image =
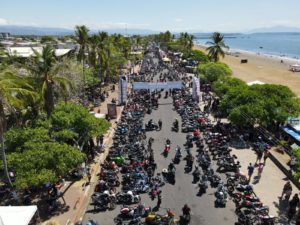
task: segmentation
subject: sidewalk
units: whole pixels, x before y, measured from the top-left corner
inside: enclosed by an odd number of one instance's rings
[[[252,184],[254,188],[255,193],[261,200],[264,204],[270,207],[270,214],[279,218],[278,224],[287,224],[287,218],[286,216],[289,205],[288,202],[280,200],[278,196],[281,196],[282,190],[284,185],[289,179],[283,171],[289,170],[287,164],[290,158],[286,153],[282,154],[278,152],[275,148],[270,149],[271,156],[267,160],[260,179],[258,182],[257,171],[257,167],[255,168],[250,184]],[[241,171],[247,175],[247,168],[250,163],[254,164],[256,160],[256,155],[254,151],[250,149],[238,149],[232,148],[232,154],[235,154],[240,162],[241,166]],[[299,193],[299,189],[291,182],[293,188],[293,192],[291,198],[294,194]],[[222,119],[221,122],[228,123],[228,119]],[[199,105],[203,110],[204,105],[202,101]],[[214,119],[210,114],[209,118],[213,121]]]
[[[96,184],[97,180],[98,180],[97,175],[100,170],[100,165],[104,160],[108,152],[109,147],[112,142],[111,138],[114,132],[114,128],[116,127],[116,122],[119,118],[121,114],[122,107],[117,107],[117,119],[112,120],[110,121],[112,125],[104,137],[105,152],[97,155],[93,163],[90,165],[91,169],[91,175],[92,175],[90,184],[86,186],[87,179],[84,178],[72,184],[66,180],[66,184],[62,192],[66,191],[64,194],[64,198],[66,202],[66,206],[64,211],[57,215],[51,218],[51,220],[57,221],[59,225],[73,224],[78,221],[84,212],[86,207],[89,202],[89,197]],[[113,92],[109,91],[109,96],[100,106],[95,108],[94,111],[97,112],[100,108],[100,113],[105,114],[107,113],[107,103],[111,103],[112,98],[117,99],[118,95],[118,85],[115,85],[117,89]],[[60,199],[61,203],[64,202]]]
[[[280,200],[278,197],[281,196],[282,190],[284,185],[288,179],[286,176],[271,159],[267,159],[265,167],[264,167],[262,175],[259,181],[257,183],[257,169],[256,167],[250,183],[254,186],[254,191],[264,204],[270,206],[270,214],[278,217],[282,222],[286,222],[286,211],[288,207],[288,203]],[[232,154],[236,155],[242,166],[241,171],[247,174],[247,168],[250,163],[254,164],[256,160],[256,156],[255,152],[249,149],[233,149]],[[298,188],[292,184],[293,188],[293,194],[299,193]],[[275,150],[273,148],[270,153],[273,154]]]

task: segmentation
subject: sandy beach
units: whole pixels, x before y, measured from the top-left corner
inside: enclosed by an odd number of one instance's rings
[[[243,52],[239,51],[238,55],[234,53],[236,51],[231,51],[231,55],[226,55],[221,61],[229,65],[233,72],[233,76],[237,77],[247,82],[258,80],[265,83],[274,84],[279,84],[288,86],[299,98],[300,96],[300,72],[294,72],[289,71],[289,66],[296,63],[296,61],[291,59],[282,59],[284,63],[281,63],[281,59],[277,57],[266,56],[253,53]],[[206,49],[203,46],[195,45],[196,49],[202,50]],[[247,59],[249,63],[242,64],[240,63],[241,59]]]

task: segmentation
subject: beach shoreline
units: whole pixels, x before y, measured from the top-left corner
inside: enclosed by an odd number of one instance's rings
[[[244,54],[249,54],[249,55],[265,57],[270,58],[276,60],[282,60],[285,62],[292,64],[300,64],[300,59],[295,58],[286,56],[281,56],[273,54],[261,53],[253,51],[246,50],[240,49],[230,48],[229,50],[225,51],[227,55],[230,54],[228,55]],[[194,44],[195,48],[196,46],[204,50],[209,46],[198,44]]]
[[[300,72],[291,72],[289,69],[290,65],[295,64],[299,64],[300,62],[299,60],[295,59],[277,56],[270,56],[263,54],[258,54],[254,52],[248,52],[248,51],[232,49],[230,53],[227,53],[221,61],[227,64],[231,68],[233,72],[233,76],[238,78],[246,82],[249,82],[258,80],[265,83],[272,84],[276,84],[285,85],[289,87],[299,98],[300,96]],[[206,51],[206,46],[195,44],[194,48],[202,51]],[[249,62],[241,64],[241,59],[247,59]]]

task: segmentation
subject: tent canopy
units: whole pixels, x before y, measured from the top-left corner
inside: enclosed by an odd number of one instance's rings
[[[250,86],[257,84],[261,85],[265,84],[265,83],[258,80],[254,80],[256,81],[248,82],[247,85]]]
[[[169,62],[171,60],[169,58],[165,57],[161,59],[165,62]]]
[[[37,206],[35,205],[31,205],[33,206],[1,206],[0,209],[0,225],[28,225],[37,210]]]

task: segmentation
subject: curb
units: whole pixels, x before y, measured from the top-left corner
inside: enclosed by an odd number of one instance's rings
[[[287,177],[299,190],[300,188],[300,183],[293,178],[291,172],[276,158],[270,151],[270,156],[269,156],[270,158],[274,163]]]
[[[106,136],[107,136],[104,141],[105,144],[106,142],[106,147],[104,152],[97,158],[95,167],[93,169],[93,173],[91,177],[91,184],[86,188],[88,188],[85,192],[82,199],[79,201],[81,202],[79,205],[77,212],[76,212],[71,224],[75,224],[75,223],[83,218],[86,210],[88,208],[89,202],[90,201],[87,201],[91,196],[96,186],[97,182],[97,175],[100,171],[101,167],[101,165],[106,158],[109,152],[110,142],[115,132],[114,128],[114,124],[113,124],[108,132],[107,132]],[[123,105],[120,109],[120,113],[114,122],[118,122],[120,120],[123,110]]]

